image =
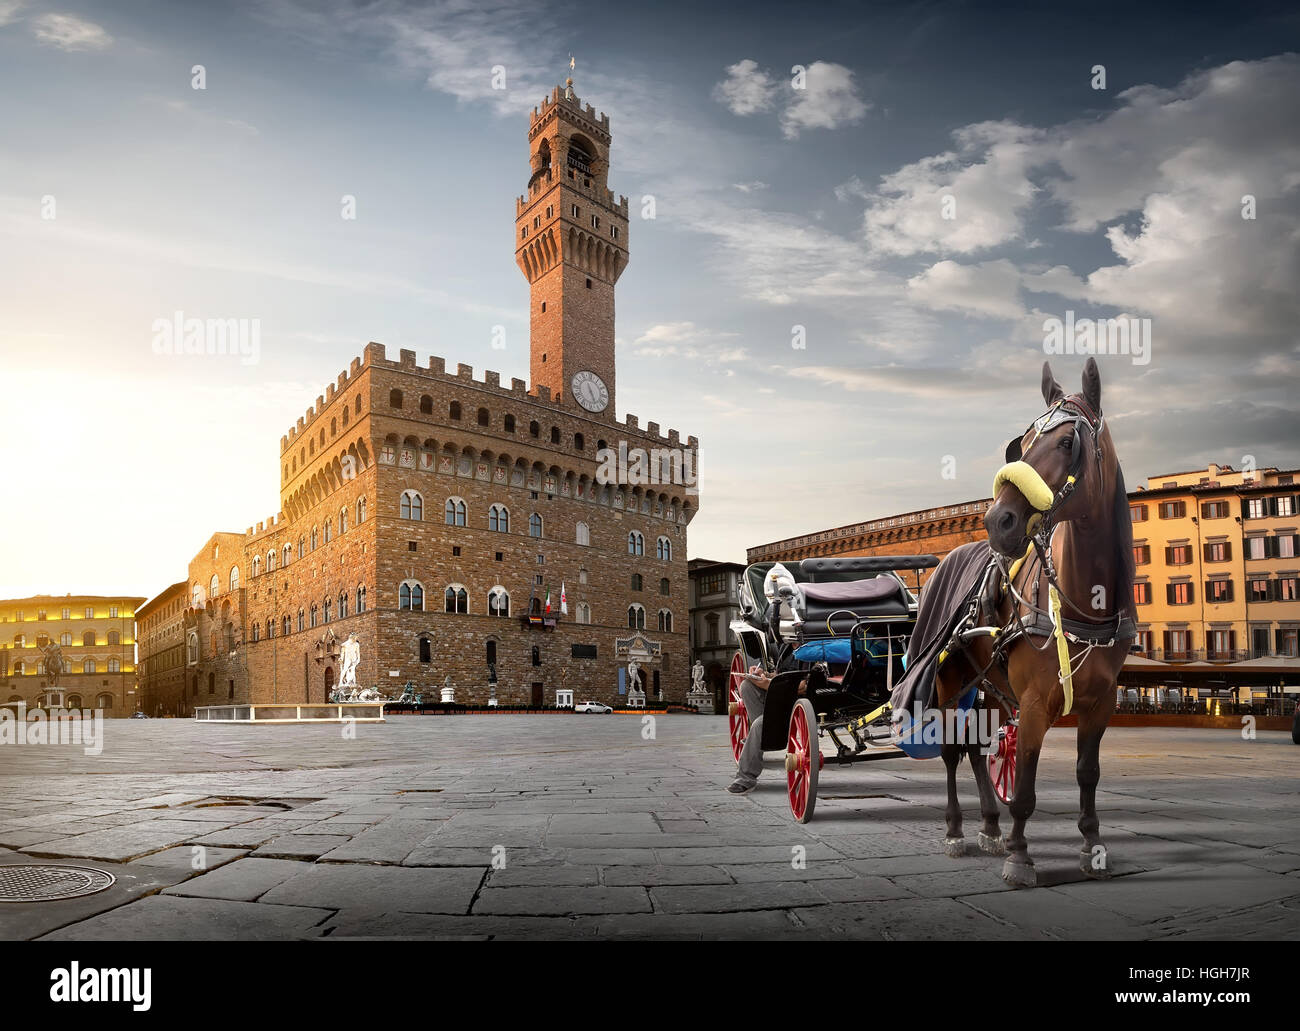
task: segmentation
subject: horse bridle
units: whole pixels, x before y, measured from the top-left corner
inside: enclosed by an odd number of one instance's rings
[[[1046,485],[1037,471],[1028,466],[1032,473],[1051,495],[1051,503],[1045,508],[1035,507],[1041,516],[1038,532],[1028,535],[1035,538],[1046,531],[1049,536],[1052,517],[1074,492],[1083,475],[1085,455],[1080,428],[1085,426],[1092,437],[1094,457],[1099,465],[1101,458],[1100,436],[1104,425],[1104,419],[1094,411],[1080,395],[1068,395],[1059,399],[1018,437],[1008,444],[1005,453],[1006,464],[995,479],[995,486],[1011,478],[1006,475],[1007,470],[1018,463],[1027,466],[1023,458],[1045,434],[1063,425],[1072,425],[1071,464],[1065,479],[1059,487],[1054,490]],[[1027,447],[1023,446],[1023,437],[1033,430],[1033,435]]]

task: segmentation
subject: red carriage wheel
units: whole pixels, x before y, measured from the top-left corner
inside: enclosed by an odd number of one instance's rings
[[[731,664],[728,693],[729,701],[728,711],[730,736],[734,759],[738,762],[749,730],[749,720],[741,695],[741,682],[747,673],[742,653],[737,650]]]
[[[1014,719],[998,729],[997,745],[996,750],[988,756],[988,766],[995,793],[1002,802],[1009,804],[1014,796],[1016,781],[1016,751],[1018,722]]]
[[[816,717],[811,703],[805,698],[799,698],[793,708],[790,720],[786,759],[789,804],[794,818],[802,824],[811,820],[816,804],[818,776],[822,763],[816,728]]]

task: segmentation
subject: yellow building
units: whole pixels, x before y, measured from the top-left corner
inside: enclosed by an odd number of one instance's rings
[[[1149,658],[1166,661],[1226,663],[1275,656],[1296,657],[1300,619],[1299,498],[1294,471],[1269,468],[1247,471],[1211,464],[1207,469],[1149,477],[1146,487],[1129,492],[1137,573],[1135,593],[1139,623],[1138,649]]]
[[[135,677],[135,610],[145,599],[125,596],[69,595],[61,596],[38,596],[13,600],[0,600],[0,701],[25,703],[29,708],[37,708],[50,681],[45,668],[46,647],[58,644],[64,667],[59,682],[67,708],[103,709],[106,716],[127,716],[136,710]]]

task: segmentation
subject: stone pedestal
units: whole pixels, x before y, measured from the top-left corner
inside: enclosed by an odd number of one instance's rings
[[[455,703],[455,688],[451,686],[445,686],[441,688],[441,701],[444,703]]]
[[[693,690],[687,694],[687,704],[695,707],[698,712],[711,714],[714,713],[714,699],[712,693],[706,690],[698,692]]]

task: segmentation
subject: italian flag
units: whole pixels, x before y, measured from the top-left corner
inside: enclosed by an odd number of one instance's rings
[[[546,596],[544,610],[547,614],[551,612],[551,607],[550,590],[548,585]]]

